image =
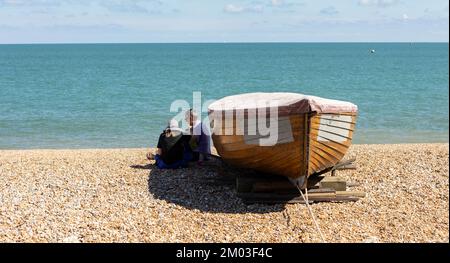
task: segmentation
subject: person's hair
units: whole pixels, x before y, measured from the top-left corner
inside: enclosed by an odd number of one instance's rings
[[[193,109],[191,107],[190,112],[190,114],[193,116],[197,117],[197,112]]]
[[[173,137],[174,135],[172,128],[178,128],[178,122],[177,122],[173,119],[171,120],[170,120],[166,128],[163,132],[164,133],[166,137]],[[171,127],[172,124],[174,124],[173,126],[175,127]]]
[[[189,109],[189,116],[191,121],[193,121],[198,118],[198,116],[197,112],[193,109],[191,109],[193,108]]]
[[[171,131],[170,127],[168,127],[162,132],[164,133],[166,137],[172,137],[173,135],[172,131]]]

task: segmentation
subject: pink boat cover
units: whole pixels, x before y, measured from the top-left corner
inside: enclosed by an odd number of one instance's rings
[[[275,93],[249,93],[230,96],[221,99],[212,103],[208,108],[210,112],[228,111],[269,108],[278,107],[278,115],[284,115],[297,114],[313,112],[322,113],[355,113],[359,110],[355,104],[348,102],[323,98],[314,96],[300,94],[296,93],[277,92]]]

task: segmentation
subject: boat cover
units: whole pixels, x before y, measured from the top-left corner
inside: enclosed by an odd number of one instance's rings
[[[287,115],[313,112],[320,113],[355,113],[359,110],[356,105],[352,103],[343,101],[329,99],[296,93],[277,92],[275,93],[249,93],[230,96],[223,98],[212,103],[208,108],[210,112],[230,111],[241,110],[272,108],[278,107],[278,115]]]

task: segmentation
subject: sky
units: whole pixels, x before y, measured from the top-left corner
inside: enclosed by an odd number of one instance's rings
[[[151,43],[184,42],[376,42],[449,42],[449,0],[263,0],[0,0],[0,44],[19,43]]]

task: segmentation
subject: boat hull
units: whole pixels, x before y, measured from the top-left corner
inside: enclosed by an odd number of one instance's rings
[[[277,143],[273,145],[261,145],[261,139],[267,138],[267,135],[249,135],[248,131],[252,129],[246,118],[243,132],[239,125],[241,120],[235,115],[227,126],[224,121],[218,126],[214,127],[212,137],[214,145],[218,153],[226,163],[234,166],[251,169],[266,173],[284,176],[294,181],[311,175],[334,166],[343,158],[351,144],[356,120],[356,113],[329,113],[325,114],[306,113],[280,117],[278,121],[278,135]]]

